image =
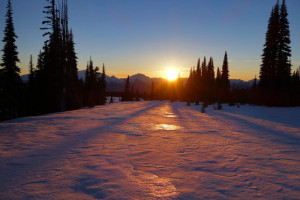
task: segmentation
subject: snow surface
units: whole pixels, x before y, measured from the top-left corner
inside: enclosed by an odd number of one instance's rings
[[[84,109],[35,117],[28,117],[0,123],[0,200],[17,199],[68,199],[81,200],[104,199],[300,199],[300,108],[272,108],[253,106],[229,107],[223,104],[223,110],[217,111],[211,106],[206,109],[206,113],[201,113],[201,106],[186,107],[184,103],[154,102],[134,102],[115,103],[90,109]]]

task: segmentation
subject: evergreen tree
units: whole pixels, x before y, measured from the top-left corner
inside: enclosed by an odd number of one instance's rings
[[[206,57],[204,57],[201,67],[202,75],[203,78],[206,77],[207,69]]]
[[[62,46],[60,23],[59,14],[59,10],[57,10],[57,6],[55,0],[47,0],[48,4],[43,12],[46,16],[44,21],[42,23],[46,26],[40,29],[47,31],[42,35],[50,37],[45,41],[43,49],[44,59],[43,67],[43,71],[41,71],[42,79],[42,87],[43,89],[41,95],[44,101],[44,105],[41,109],[45,113],[63,111],[65,107],[63,102],[64,100],[64,90],[65,86],[64,75],[65,70],[63,67],[64,62],[63,57],[65,54],[64,50]]]
[[[19,74],[21,69],[17,66],[17,62],[19,62],[17,47],[15,43],[17,36],[15,32],[13,21],[13,14],[11,2],[12,1],[8,0],[6,18],[6,25],[4,31],[4,37],[2,41],[4,42],[2,59],[3,63],[1,63],[1,74],[0,97],[0,104],[2,112],[0,112],[4,116],[0,116],[3,119],[7,119],[16,117],[20,115],[20,105],[21,107],[20,97],[22,82]]]
[[[275,86],[271,83],[274,81],[276,75],[277,65],[278,46],[279,40],[279,21],[280,17],[279,10],[279,3],[278,1],[273,9],[272,9],[268,24],[268,28],[266,33],[266,37],[262,57],[262,62],[260,72],[260,82],[259,84],[260,88],[267,89],[271,89]]]
[[[92,58],[91,60],[91,57],[90,60],[87,65],[85,77],[86,77],[85,80],[85,103],[88,107],[92,108],[93,107],[97,104],[97,85],[98,87],[97,81],[97,77],[99,68],[97,66],[94,70]]]
[[[206,87],[207,81],[207,65],[206,58],[205,55],[201,65],[201,81],[200,79],[201,87],[200,92],[201,96],[201,100],[204,101],[205,101],[206,95],[208,91],[208,88]]]
[[[214,75],[215,77],[214,70],[214,66],[213,59],[211,56],[207,67],[207,76],[206,74],[209,86],[213,87],[214,85],[214,77],[215,79]]]
[[[216,81],[216,87],[218,91],[221,87],[221,83],[222,85],[221,81],[222,83],[221,72],[218,66],[217,70]]]
[[[289,83],[291,75],[291,62],[290,64],[291,50],[290,43],[291,43],[290,39],[289,22],[287,18],[288,15],[285,0],[283,0],[280,10],[279,29],[278,53],[278,67],[277,76],[279,84],[279,89],[283,90],[287,88],[289,85]]]
[[[66,75],[66,109],[69,110],[76,109],[80,108],[82,104],[79,89],[78,69],[77,66],[77,58],[74,46],[73,35],[72,31],[71,30],[67,37],[66,46],[66,54],[65,58],[66,62],[65,61]]]
[[[131,88],[130,85],[130,79],[128,74],[128,77],[127,77],[124,91],[122,99],[122,101],[132,101],[132,97],[130,89]]]
[[[30,56],[29,69],[29,87],[32,88],[34,84],[34,69],[33,64],[32,55]]]
[[[204,94],[205,96],[205,101],[208,103],[212,103],[214,102],[214,98],[215,90],[214,92],[215,86],[214,68],[213,58],[211,56],[210,58],[207,67],[207,71],[205,77],[206,83],[205,81],[206,93]]]
[[[151,101],[154,100],[154,82],[152,81],[151,87],[151,91],[150,98]]]
[[[221,101],[221,97],[220,97],[222,86],[221,72],[219,67],[217,68],[216,83],[216,98],[218,99],[215,99],[219,102]]]
[[[199,105],[199,103],[201,99],[202,94],[201,89],[202,86],[201,83],[202,76],[201,72],[200,59],[199,57],[197,64],[196,70],[194,72],[194,80],[193,80],[195,87],[194,85],[195,89],[195,104],[198,105]]]
[[[254,91],[257,87],[257,79],[255,75],[255,77],[252,85],[252,89],[254,89]]]
[[[228,59],[227,52],[225,52],[222,68],[221,81],[221,98],[223,102],[227,102],[229,101],[230,91],[230,87],[229,74]]]
[[[102,105],[106,103],[106,80],[105,67],[103,62],[102,73],[101,72],[100,76],[98,80],[98,85],[99,85],[97,93],[98,92],[99,94],[99,104]]]
[[[290,104],[291,97],[290,96],[291,89],[290,85],[291,77],[291,64],[290,59],[291,55],[289,23],[287,17],[288,15],[285,0],[283,0],[281,7],[278,1],[277,2],[272,10],[271,15],[269,19],[268,27],[266,35],[266,40],[263,51],[261,68],[260,71],[260,78],[259,87],[262,91],[261,102],[264,104],[272,106],[273,105],[282,106],[282,105],[286,106]]]
[[[230,88],[229,74],[228,59],[227,52],[225,52],[222,68],[221,81],[222,79],[222,86],[225,90],[229,90]]]

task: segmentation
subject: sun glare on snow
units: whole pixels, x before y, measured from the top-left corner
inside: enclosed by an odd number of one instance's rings
[[[178,76],[179,72],[175,70],[171,69],[172,70],[167,70],[166,73],[166,78],[171,81],[172,81],[178,78]]]

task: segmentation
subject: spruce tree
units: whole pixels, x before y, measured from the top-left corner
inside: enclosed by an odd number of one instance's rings
[[[215,91],[214,92],[215,87],[215,83],[214,70],[214,66],[213,59],[214,58],[210,57],[207,68],[206,79],[206,86],[207,90],[205,95],[207,103],[212,103],[214,101],[214,97]]]
[[[33,64],[32,55],[30,55],[29,70],[29,85],[32,86],[33,85],[34,75],[34,69]]]
[[[201,83],[202,73],[201,75],[200,57],[197,62],[196,72],[195,70],[194,74],[195,72],[195,78],[194,82],[195,86],[195,104],[198,105],[199,105],[199,103],[201,99],[201,87],[202,87]]]
[[[207,65],[206,58],[205,55],[201,65],[201,72],[202,74],[201,79],[200,83],[201,81],[201,91],[200,89],[201,96],[201,100],[204,101],[205,95],[206,97],[207,91],[208,91],[206,86],[207,82]]]
[[[66,109],[69,110],[76,109],[80,108],[82,104],[80,96],[79,87],[78,71],[77,64],[77,58],[74,46],[73,36],[72,29],[68,35],[66,43],[66,53],[65,57],[66,63],[65,61],[66,77]]]
[[[220,89],[221,85],[221,72],[218,66],[217,70],[216,81],[216,85],[217,89]]]
[[[291,55],[289,23],[287,17],[288,15],[285,0],[283,0],[281,7],[278,1],[277,2],[272,10],[271,15],[269,19],[268,28],[266,34],[266,39],[263,51],[262,58],[262,62],[260,72],[260,77],[259,88],[263,90],[261,98],[261,102],[264,104],[269,105],[285,106],[289,105],[290,99],[290,94],[289,94],[291,86],[290,87],[291,75],[291,64],[290,59]]]
[[[221,100],[220,96],[221,94],[221,84],[222,86],[221,73],[219,66],[217,69],[216,82],[216,93],[217,101],[220,102]]]
[[[154,100],[154,83],[152,80],[151,88],[150,99],[151,101]]]
[[[127,77],[124,91],[122,99],[122,101],[132,101],[131,91],[130,90],[130,79],[128,74],[128,77]]]
[[[230,87],[229,74],[228,59],[227,52],[225,52],[222,68],[221,81],[221,97],[223,102],[227,102],[229,99]]]
[[[106,103],[106,80],[105,67],[104,62],[102,68],[102,73],[101,73],[99,78],[98,79],[98,89],[97,93],[99,93],[99,104],[102,105]]]
[[[279,29],[279,22],[280,18],[279,7],[279,2],[277,2],[276,5],[272,9],[268,24],[268,26],[265,39],[266,40],[264,46],[262,57],[262,62],[260,72],[260,82],[259,84],[260,88],[270,90],[274,88],[274,82],[276,77],[276,73],[278,66],[277,60],[278,58]]]
[[[225,90],[229,90],[230,88],[229,74],[228,59],[227,52],[225,52],[222,68],[221,81],[222,79],[222,86]]]
[[[280,8],[279,30],[278,53],[278,67],[277,76],[279,83],[280,84],[279,89],[286,89],[289,85],[289,83],[291,75],[291,62],[290,64],[291,51],[290,42],[291,44],[290,37],[289,22],[287,18],[288,15],[285,0],[283,0],[282,4]]]
[[[20,103],[20,97],[22,82],[19,74],[21,69],[17,66],[17,62],[19,62],[17,47],[15,43],[17,36],[15,32],[13,21],[13,13],[12,9],[11,0],[8,0],[6,18],[6,25],[4,31],[4,37],[2,41],[4,42],[2,59],[3,63],[1,63],[1,79],[0,92],[1,104],[3,111],[0,113],[4,113],[5,116],[0,117],[1,118],[5,119],[17,117],[20,113],[19,114]],[[4,112],[7,111],[7,113]]]
[[[91,60],[91,57],[90,60],[87,65],[85,77],[85,96],[86,100],[85,102],[87,106],[91,108],[95,106],[97,103],[97,72],[99,69],[97,66],[94,70],[92,58]]]
[[[213,59],[211,56],[210,58],[207,69],[207,75],[208,83],[210,86],[214,86],[214,77],[215,79],[214,75],[215,77],[214,70],[214,64]]]

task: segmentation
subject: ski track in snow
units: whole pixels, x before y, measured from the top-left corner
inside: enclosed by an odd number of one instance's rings
[[[0,200],[19,199],[84,199],[88,200],[103,199],[236,199],[300,199],[300,108],[270,108],[244,105],[239,108],[223,105],[224,109],[219,111],[213,110],[211,105],[206,109],[206,113],[201,113],[201,106],[186,107],[184,103],[156,102],[125,102],[101,106],[91,109],[84,109],[35,117],[28,117],[0,123]]]

